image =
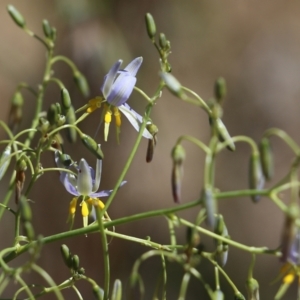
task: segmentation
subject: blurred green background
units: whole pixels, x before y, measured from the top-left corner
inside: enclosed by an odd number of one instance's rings
[[[24,16],[30,29],[42,35],[41,21],[46,18],[58,31],[56,53],[70,57],[87,77],[91,88],[91,97],[99,95],[103,76],[116,60],[122,58],[125,64],[135,57],[143,55],[144,61],[138,75],[137,86],[151,95],[157,87],[159,64],[157,54],[146,33],[144,22],[144,14],[149,11],[155,18],[158,32],[164,32],[172,44],[172,53],[170,57],[173,73],[181,82],[207,100],[213,95],[214,80],[221,75],[227,80],[228,92],[224,106],[224,122],[232,135],[248,135],[257,141],[261,138],[263,131],[271,127],[279,127],[287,132],[299,143],[300,53],[300,5],[297,1],[217,0],[114,1],[78,0],[16,0],[12,2],[0,0],[0,58],[1,120],[7,120],[10,98],[18,82],[25,81],[36,87],[41,79],[45,62],[45,52],[43,46],[26,34],[14,24],[6,11],[7,4],[13,4]],[[149,210],[173,206],[170,183],[172,162],[170,156],[171,149],[180,134],[190,134],[205,142],[209,140],[210,130],[206,114],[192,106],[181,102],[166,91],[153,110],[152,119],[159,129],[158,141],[153,162],[149,165],[145,161],[147,141],[143,141],[136,157],[126,177],[127,183],[119,192],[109,212],[111,219]],[[248,245],[275,248],[279,245],[284,216],[268,198],[255,205],[247,198],[220,200],[219,210],[223,214],[232,239]],[[59,182],[57,174],[45,174],[37,183],[31,194],[35,231],[45,236],[68,230],[66,222],[70,197]],[[94,234],[46,245],[43,249],[38,263],[47,270],[58,284],[70,276],[60,257],[59,246],[65,242],[73,253],[78,254],[87,275],[95,279],[100,285],[103,281],[103,264],[99,235]],[[125,163],[137,134],[125,120],[121,135],[121,145],[116,143],[113,124],[108,143],[103,143],[103,127],[96,138],[102,145],[105,156],[101,189],[112,188]],[[249,146],[239,143],[235,153],[222,152],[217,162],[217,187],[223,191],[247,188]],[[148,248],[114,239],[110,242],[112,273],[112,280],[120,277],[126,289],[132,264]],[[198,199],[202,186],[203,162],[205,156],[195,147],[185,143],[187,154],[183,187],[183,203]],[[169,244],[167,222],[163,217],[119,226],[117,232],[142,237],[151,236],[152,241]],[[270,284],[278,273],[281,266],[277,258],[258,255],[254,276],[261,284],[261,299],[272,299],[279,284]],[[243,294],[251,255],[231,247],[228,262],[225,269]],[[276,181],[287,172],[292,158],[292,153],[280,140],[274,139]],[[62,63],[55,65],[55,74],[63,80],[72,97],[73,104],[77,109],[88,101],[82,97],[73,83],[71,70]],[[161,270],[159,259],[152,259],[143,265],[141,271],[146,283],[146,299],[152,299],[155,284]],[[183,269],[170,262],[167,299],[177,299]],[[76,161],[85,156],[92,167],[96,160],[82,147],[80,140],[75,146],[65,142],[65,149]],[[6,214],[0,230],[2,247],[10,245],[14,230],[11,216]],[[30,127],[33,112],[34,100],[30,94],[26,94],[22,127]],[[87,134],[93,135],[99,122],[101,112],[97,112],[80,125]],[[192,279],[187,299],[209,299],[198,282]],[[52,84],[46,92],[45,111],[52,102],[60,101],[60,91]],[[203,260],[199,266],[200,273],[214,287],[213,267]],[[146,103],[136,92],[128,102],[133,108],[142,113]],[[79,289],[83,291],[84,299],[92,299],[91,286],[79,281]],[[227,299],[233,299],[233,292],[222,278],[221,287]],[[198,212],[197,208],[180,214],[193,222]],[[43,156],[43,166],[53,166],[53,157],[48,153]],[[177,231],[179,242],[185,242],[185,229],[180,227]],[[28,273],[28,283],[36,283],[41,279],[33,273]],[[285,299],[295,298],[297,286],[293,285]],[[207,250],[214,249],[211,240],[201,237]],[[2,196],[5,192],[9,179],[3,179],[0,186]],[[72,290],[64,292],[68,299],[76,299]],[[76,226],[80,227],[82,221],[78,213]],[[1,138],[6,137],[2,131]]]

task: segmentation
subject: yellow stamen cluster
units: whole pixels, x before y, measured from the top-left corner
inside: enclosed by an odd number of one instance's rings
[[[102,99],[99,97],[95,97],[97,98],[94,98],[88,101],[88,104],[87,113],[91,113],[97,109],[101,107],[101,105]]]

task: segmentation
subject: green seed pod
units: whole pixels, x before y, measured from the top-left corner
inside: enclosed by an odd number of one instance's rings
[[[162,49],[166,49],[167,47],[167,41],[166,37],[164,33],[160,33],[159,36],[159,44]]]
[[[225,80],[223,77],[220,77],[216,80],[215,85],[215,96],[218,102],[222,101],[225,97],[227,93],[226,81]]]
[[[80,261],[79,256],[77,255],[73,255],[71,258],[72,265],[72,269],[76,271],[79,269]]]
[[[104,292],[98,285],[94,285],[93,288],[93,293],[96,299],[99,300],[103,300]]]
[[[270,140],[267,138],[263,138],[261,141],[259,146],[260,152],[261,163],[262,167],[263,173],[266,179],[269,180],[273,177],[274,172],[273,155],[272,149],[271,147]]]
[[[209,188],[205,188],[202,190],[202,194],[201,196],[202,202],[206,210],[206,214],[207,216],[206,221],[208,225],[212,228],[215,228],[216,220],[215,215],[217,212],[217,206],[215,197],[211,187],[207,187]]]
[[[259,285],[258,281],[253,278],[251,278],[246,281],[246,287],[248,295],[248,300],[258,300],[260,299],[259,292]]]
[[[261,166],[260,157],[259,153],[254,151],[251,155],[249,165],[249,188],[252,189],[260,190],[263,188],[264,184],[264,179]],[[260,198],[260,195],[254,195],[250,197],[253,201],[254,202],[258,202]]]
[[[61,254],[65,264],[68,268],[71,268],[72,266],[72,259],[71,254],[67,245],[63,244],[60,248]]]
[[[49,23],[48,20],[44,19],[42,23],[43,31],[46,38],[51,39],[52,39],[53,35],[52,28]]]
[[[56,123],[58,119],[59,111],[58,113],[56,104],[51,104],[50,108],[48,110],[47,114],[47,118],[50,124],[52,125],[56,124]]]
[[[172,74],[164,72],[162,72],[161,71],[160,76],[165,83],[167,87],[170,91],[172,93],[176,96],[180,98],[183,96],[183,92],[182,87],[180,83]]]
[[[234,300],[246,300],[246,298],[239,292],[237,292],[234,297]]]
[[[1,156],[0,161],[0,180],[2,179],[10,163],[11,159],[10,154],[11,156],[11,147],[9,144],[4,150]]]
[[[20,200],[20,213],[22,221],[24,222],[26,221],[31,222],[32,218],[32,213],[28,200],[23,195]]]
[[[83,143],[90,152],[94,154],[97,158],[98,159],[103,159],[104,157],[103,152],[102,152],[100,144],[97,144],[94,139],[93,139],[89,136],[85,134],[83,135],[82,135],[81,139]]]
[[[155,37],[156,31],[156,25],[152,15],[150,13],[146,13],[145,17],[146,25],[147,32],[150,39],[153,39]]]
[[[63,112],[66,116],[68,112],[71,107],[71,100],[68,90],[66,88],[62,88],[61,91],[61,103],[63,110]]]
[[[20,13],[14,6],[10,5],[8,5],[7,8],[8,12],[14,21],[19,27],[24,28],[26,23],[24,18]]]
[[[118,279],[116,279],[114,283],[112,294],[111,300],[121,300],[122,298],[122,284],[120,280]]]
[[[69,108],[67,115],[66,116],[67,123],[72,125],[75,124],[76,120],[76,117],[74,108],[71,104],[70,110]],[[77,139],[77,130],[73,127],[69,127],[68,130],[68,139],[71,143],[75,143]]]
[[[216,128],[218,132],[219,140],[222,142],[226,142],[227,144],[227,148],[232,151],[235,151],[235,145],[224,124],[221,119],[219,119],[219,118],[215,120]]]
[[[75,71],[73,75],[73,76],[75,83],[80,91],[84,97],[88,97],[90,92],[89,91],[89,87],[86,79],[84,75],[78,71]]]
[[[30,241],[33,240],[34,240],[35,236],[34,230],[32,225],[31,222],[26,221],[25,223],[24,221],[23,227],[24,225],[24,230],[25,234]]]

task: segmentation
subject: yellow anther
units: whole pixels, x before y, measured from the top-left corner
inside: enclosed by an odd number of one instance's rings
[[[76,211],[77,199],[79,198],[75,197],[74,197],[70,203],[69,209],[69,213],[72,215],[74,215]]]
[[[87,203],[84,201],[81,203],[82,209],[81,207],[81,212],[83,217],[87,217],[89,215],[89,211]]]
[[[283,282],[286,284],[290,284],[294,281],[295,275],[290,273],[291,274],[286,275],[283,279]]]
[[[122,126],[121,125],[121,115],[117,107],[114,107],[114,113],[116,125],[118,127]]]
[[[97,199],[97,202],[95,203],[95,207],[96,205],[100,207],[100,209],[104,209],[105,206],[103,202],[102,201]]]
[[[92,99],[88,101],[88,105],[89,105],[87,109],[87,113],[91,113],[97,109],[101,107],[101,98],[97,97],[97,98]]]
[[[105,123],[111,123],[112,116],[111,118],[112,112],[109,110],[107,110],[105,114],[105,115],[104,119]]]

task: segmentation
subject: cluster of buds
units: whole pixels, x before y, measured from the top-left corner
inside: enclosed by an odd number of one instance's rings
[[[70,269],[73,276],[79,276],[84,274],[85,272],[84,268],[80,267],[80,263],[79,256],[75,254],[75,255],[72,254],[69,249],[67,245],[63,244],[64,245],[61,245],[60,249],[63,260],[66,266]]]

